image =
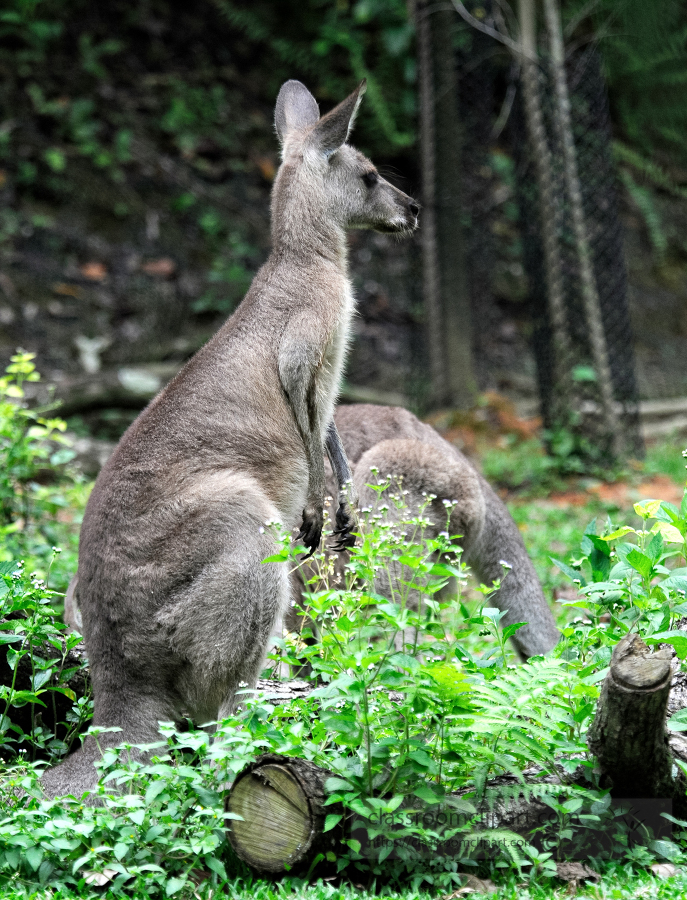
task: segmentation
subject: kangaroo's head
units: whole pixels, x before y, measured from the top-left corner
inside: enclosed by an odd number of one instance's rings
[[[274,185],[272,208],[274,238],[287,235],[296,238],[298,226],[312,228],[322,236],[333,229],[368,228],[385,233],[409,233],[417,227],[419,206],[415,200],[393,186],[379,175],[371,161],[346,142],[365,89],[365,81],[345,100],[321,118],[316,100],[302,83],[291,79],[282,86],[277,99],[275,114],[275,125],[282,149],[282,163]]]

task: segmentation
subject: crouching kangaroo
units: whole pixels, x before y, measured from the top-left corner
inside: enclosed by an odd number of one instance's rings
[[[365,84],[321,119],[315,99],[301,83],[291,80],[281,87],[274,114],[283,157],[272,192],[272,251],[241,304],[215,336],[133,423],[100,473],[88,503],[81,532],[76,592],[93,685],[95,726],[119,726],[123,732],[100,735],[101,745],[156,741],[159,720],[177,721],[187,714],[200,723],[230,713],[239,683],[255,684],[268,639],[288,604],[290,593],[287,566],[261,562],[276,549],[267,522],[276,520],[289,530],[302,521],[300,538],[312,551],[320,543],[325,489],[324,452],[328,453],[340,487],[351,475],[332,419],[354,305],[347,269],[345,230],[352,226],[389,233],[409,232],[417,226],[418,205],[378,175],[371,162],[346,142]],[[98,747],[88,738],[82,748],[42,777],[46,794],[80,793],[95,787]],[[349,544],[354,520],[342,490],[336,518],[341,545]]]
[[[490,603],[507,612],[502,621],[503,626],[518,622],[528,623],[514,634],[512,640],[520,656],[525,658],[549,652],[558,642],[560,635],[517,527],[505,506],[486,481],[457,449],[447,442],[430,426],[421,422],[405,409],[362,404],[338,406],[334,418],[346,455],[353,468],[353,484],[359,495],[361,507],[373,507],[379,495],[366,485],[371,481],[370,469],[376,468],[381,478],[389,475],[401,477],[408,505],[412,509],[426,502],[423,492],[437,497],[423,514],[432,522],[426,533],[429,538],[446,529],[446,512],[442,499],[457,501],[449,522],[450,534],[462,535],[463,557],[483,584],[492,584],[497,578],[502,580],[501,586],[490,598]],[[293,606],[284,624],[293,630],[298,628],[298,617]],[[303,584],[294,579],[293,588],[297,598]],[[330,473],[327,486],[333,493],[336,486]],[[375,587],[385,594],[384,583]],[[502,560],[511,566],[504,570]]]

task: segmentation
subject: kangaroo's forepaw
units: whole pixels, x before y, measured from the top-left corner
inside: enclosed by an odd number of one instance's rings
[[[297,536],[296,540],[303,543],[309,551],[303,559],[309,558],[317,549],[320,544],[324,521],[324,513],[322,507],[308,507],[303,512],[303,520],[301,528]]]
[[[336,517],[336,527],[333,532],[336,537],[336,543],[332,545],[332,549],[338,552],[344,551],[352,548],[355,544],[356,538],[352,531],[357,527],[357,520],[351,508],[348,503],[343,503],[338,506]]]

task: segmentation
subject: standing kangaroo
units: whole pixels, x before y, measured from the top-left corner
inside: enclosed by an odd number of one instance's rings
[[[413,511],[426,504],[426,494],[437,498],[424,510],[423,517],[430,521],[424,536],[433,537],[447,528],[446,510],[441,500],[456,501],[448,525],[450,535],[462,535],[463,558],[471,567],[481,582],[489,584],[501,578],[501,586],[489,599],[489,604],[507,612],[502,621],[503,626],[520,622],[528,623],[514,634],[512,640],[519,655],[524,658],[549,652],[561,637],[517,527],[505,506],[486,481],[459,450],[445,440],[430,426],[421,422],[409,411],[399,408],[360,404],[338,406],[334,418],[344,449],[353,469],[353,487],[359,493],[361,507],[374,507],[380,495],[366,485],[372,480],[371,468],[376,468],[382,478],[390,475],[401,479],[406,504]],[[291,630],[298,630],[302,622],[292,606],[284,624]],[[412,574],[390,564],[390,575],[395,580],[410,580]],[[292,577],[296,605],[303,586],[300,569]],[[374,590],[388,596],[389,587],[384,572]],[[388,516],[394,517],[395,505],[390,502]],[[328,486],[331,491],[334,487],[330,476]],[[510,565],[504,570],[503,559]]]
[[[336,519],[340,545],[349,545],[354,519],[342,489],[351,474],[332,418],[355,305],[347,269],[345,231],[352,226],[390,233],[408,233],[417,226],[418,204],[379,176],[370,161],[346,143],[365,83],[322,119],[315,99],[301,83],[289,80],[282,86],[276,103],[275,122],[283,157],[272,192],[272,251],[236,312],[129,428],[97,479],[85,512],[80,541],[77,595],[94,692],[94,726],[119,726],[123,732],[100,735],[101,746],[158,740],[158,721],[179,721],[185,714],[202,723],[230,713],[239,684],[254,685],[261,668],[266,644],[290,600],[288,573],[285,564],[261,564],[276,549],[267,521],[277,521],[289,530],[302,519],[300,538],[312,552],[319,544],[323,522],[325,448],[338,481],[339,503]],[[80,793],[95,788],[98,748],[90,737],[81,749],[42,777],[46,794]]]

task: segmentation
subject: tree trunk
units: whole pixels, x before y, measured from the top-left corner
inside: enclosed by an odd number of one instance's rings
[[[609,672],[603,684],[596,716],[588,734],[588,746],[597,758],[604,780],[611,789],[612,796],[620,798],[671,798],[684,808],[684,782],[675,780],[672,775],[673,759],[667,740],[665,720],[672,679],[671,655],[669,649],[651,653],[638,635],[633,633],[623,638],[614,648]]]
[[[476,392],[472,361],[472,330],[462,231],[461,172],[460,157],[461,137],[453,40],[456,19],[453,9],[417,0],[417,27],[420,94],[420,135],[424,209],[422,219],[424,297],[428,326],[432,403],[467,408],[473,404]]]
[[[274,875],[307,869],[320,853],[323,857],[336,848],[339,838],[338,829],[332,829],[325,834],[323,830],[327,814],[341,812],[332,806],[323,807],[326,796],[324,785],[331,773],[303,759],[286,757],[276,754],[264,754],[240,773],[227,796],[225,803],[227,811],[241,816],[243,820],[231,820],[228,827],[228,839],[238,856],[260,874]]]
[[[416,13],[420,115],[420,136],[422,195],[423,204],[421,229],[420,229],[423,265],[423,297],[427,324],[428,354],[431,386],[430,390],[432,402],[440,406],[445,389],[446,363],[444,349],[436,230],[435,183],[434,84],[432,57],[432,39],[427,0],[417,0]]]
[[[547,139],[541,102],[536,34],[536,25],[534,0],[519,0],[519,20],[521,36],[521,79],[525,117],[535,169],[539,199],[541,228],[544,250],[544,267],[546,275],[547,300],[553,340],[554,377],[558,409],[569,410],[571,398],[569,366],[572,360],[565,305],[559,240],[560,230],[560,218],[554,184],[553,162]]]
[[[574,235],[579,267],[583,300],[594,364],[596,370],[605,421],[610,435],[613,452],[617,455],[621,450],[619,421],[614,402],[612,379],[597,287],[593,269],[582,203],[582,198],[572,126],[570,102],[565,69],[565,61],[560,14],[557,0],[543,0],[545,16],[549,38],[550,60],[555,90],[554,118],[563,150],[563,158],[566,187],[571,206]]]
[[[437,239],[446,364],[446,400],[449,406],[468,408],[473,405],[477,391],[473,372],[471,307],[467,284],[464,235],[462,218],[463,208],[461,135],[454,40],[457,18],[453,8],[437,6],[435,13],[430,17],[434,58],[434,99],[436,171],[436,207]]]

